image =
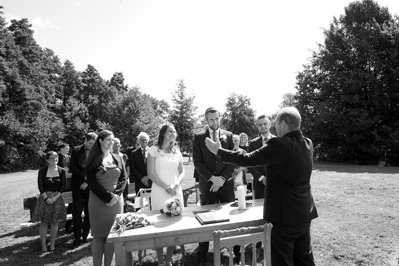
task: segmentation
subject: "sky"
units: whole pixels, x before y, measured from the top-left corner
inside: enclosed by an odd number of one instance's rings
[[[27,18],[32,25],[35,39],[41,47],[52,49],[62,62],[69,59],[78,71],[84,71],[90,63],[99,71],[102,78],[109,80],[115,72],[122,72],[125,78],[125,83],[131,87],[136,86],[146,93],[160,100],[167,100],[171,105],[172,93],[176,90],[179,80],[184,79],[188,93],[195,96],[195,103],[200,114],[211,105],[224,112],[227,98],[230,94],[235,93],[247,96],[251,101],[251,105],[258,115],[263,114],[270,115],[278,111],[283,95],[287,93],[295,93],[296,76],[309,61],[312,51],[318,51],[318,45],[324,42],[324,29],[328,29],[334,17],[338,17],[344,14],[344,10],[353,0],[288,0],[282,1],[256,0],[74,0],[1,0],[0,5],[4,7],[3,12],[6,20]],[[392,15],[399,13],[399,0],[377,0],[380,6],[387,7]]]

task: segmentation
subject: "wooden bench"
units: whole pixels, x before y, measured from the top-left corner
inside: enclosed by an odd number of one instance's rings
[[[62,192],[62,196],[64,200],[66,207],[71,203],[73,202],[72,193],[72,191]],[[128,184],[128,194],[127,199],[134,199],[136,194],[135,191],[135,185],[135,183]],[[24,210],[29,210],[31,211],[31,215],[33,214],[33,210],[30,208],[26,206],[26,202],[34,198],[38,199],[37,198],[41,195],[39,194],[35,196],[30,198],[24,198],[23,200],[23,204]],[[30,222],[25,222],[20,224],[20,228],[22,229],[24,228],[28,228],[38,224],[38,222],[34,222],[28,221]],[[66,220],[71,220],[72,218],[72,214],[67,214]],[[36,203],[37,202],[33,203],[36,204]]]

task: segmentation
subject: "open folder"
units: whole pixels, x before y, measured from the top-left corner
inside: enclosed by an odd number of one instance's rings
[[[195,216],[197,220],[202,224],[200,225],[209,224],[222,222],[226,222],[229,221],[229,218],[222,217],[219,215],[218,214],[220,213],[208,211],[206,212],[199,212],[195,213]]]

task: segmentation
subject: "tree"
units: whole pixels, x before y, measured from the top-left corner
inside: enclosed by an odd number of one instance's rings
[[[374,162],[378,160],[382,146],[389,147],[397,159],[399,155],[399,146],[397,141],[399,136],[399,27],[398,18],[392,18],[387,9],[381,7],[375,2],[371,0],[365,0],[361,2],[352,2],[345,9],[345,15],[333,19],[329,29],[324,32],[325,38],[324,45],[319,45],[319,50],[314,52],[310,61],[297,76],[298,105],[303,117],[303,129],[308,136],[312,137],[316,145],[320,144],[325,157],[329,159],[363,163],[369,161]]]
[[[23,169],[40,166],[40,155],[58,139],[63,137],[63,125],[54,112],[56,105],[55,91],[57,80],[55,75],[59,69],[59,59],[48,49],[42,50],[33,37],[33,31],[27,19],[12,20],[10,26],[6,29],[3,16],[1,18],[1,32],[0,53],[1,57],[0,64],[0,90],[2,98],[0,112],[0,138],[4,144],[0,149],[0,154],[6,154],[0,157],[0,170]]]
[[[117,90],[112,88],[108,87],[105,81],[104,81],[95,67],[91,65],[88,65],[85,71],[81,75],[82,89],[80,97],[81,102],[87,107],[88,111],[88,116],[81,120],[84,122],[88,122],[92,130],[101,130],[100,125],[107,124],[113,119],[111,115],[113,106],[112,105],[112,101],[114,101]]]
[[[153,109],[153,99],[147,95],[142,93],[139,87],[128,88],[126,92],[117,96],[113,104],[112,115],[113,118],[110,124],[116,137],[120,138],[123,146],[126,147],[135,145],[137,136],[142,130],[150,136],[151,140],[155,139],[159,131],[160,125],[166,121],[161,117],[157,115],[157,111]]]
[[[293,93],[285,93],[282,98],[282,102],[280,103],[279,108],[289,107],[290,106],[294,106],[294,108],[297,104],[296,95]]]
[[[178,140],[181,150],[190,153],[192,152],[192,142],[194,134],[195,114],[197,108],[194,104],[195,96],[188,94],[186,90],[186,86],[183,79],[178,81],[177,88],[172,95],[173,108],[170,113],[169,121],[174,125],[176,130],[178,134]]]
[[[222,124],[227,130],[231,131],[235,134],[246,133],[250,139],[256,134],[254,126],[255,124],[255,112],[252,108],[250,99],[246,96],[233,93],[228,96],[226,104],[226,112],[222,116]]]

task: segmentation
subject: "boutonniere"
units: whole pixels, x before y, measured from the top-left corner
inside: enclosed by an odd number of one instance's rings
[[[223,136],[222,134],[219,138],[220,142],[227,142],[227,136],[223,134]]]

